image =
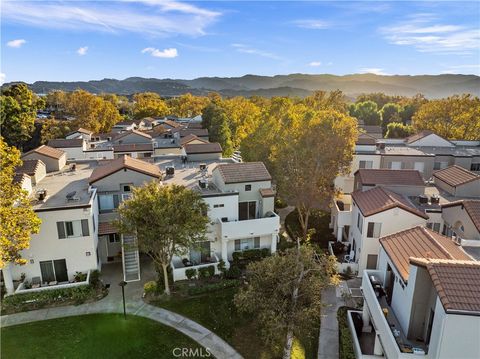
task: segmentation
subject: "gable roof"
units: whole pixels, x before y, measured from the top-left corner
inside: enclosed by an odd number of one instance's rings
[[[168,119],[164,121],[164,125],[165,124],[171,127],[176,128],[181,128],[185,127],[181,124],[176,122],[169,119]]]
[[[381,169],[360,169],[355,172],[355,176],[359,176],[358,177],[364,185],[392,185],[415,186],[426,186],[421,176],[419,171],[415,170],[403,170]]]
[[[480,200],[461,200],[453,202],[443,205],[442,204],[442,208],[447,208],[457,206],[462,206],[466,211],[478,231],[480,232]]]
[[[192,154],[213,153],[221,153],[222,151],[221,145],[218,143],[212,143],[192,144],[188,144],[188,143],[184,146],[186,154]]]
[[[432,175],[440,180],[453,187],[456,187],[476,180],[480,180],[480,176],[462,167],[455,165],[436,171]]]
[[[429,218],[425,213],[419,210],[406,198],[382,187],[376,187],[366,191],[354,191],[351,195],[364,217],[366,217],[388,210],[398,207],[417,216],[427,219]]]
[[[203,143],[208,143],[208,141],[201,139],[195,135],[193,133],[182,138],[180,142],[182,146],[188,143],[197,140],[195,141],[199,141]]]
[[[445,312],[455,314],[480,314],[480,262],[473,261],[469,261],[437,259],[422,259],[412,258],[410,262],[414,265],[421,266],[426,268],[430,276],[439,298],[444,308]]]
[[[178,132],[180,133],[180,137],[185,137],[192,134],[201,137],[207,137],[209,134],[208,129],[200,128],[202,129],[187,128],[183,128],[179,130],[175,130],[172,132]]]
[[[13,177],[12,182],[14,184],[23,184],[24,181],[31,178],[30,177],[27,173],[15,173]]]
[[[84,141],[81,137],[80,139],[53,139],[48,142],[48,146],[56,148],[66,148],[83,147]]]
[[[78,129],[67,134],[67,136],[71,135],[75,133],[80,133],[90,135],[91,135],[95,132],[79,127],[81,128],[78,128]]]
[[[119,171],[123,169],[128,169],[150,176],[157,178],[161,178],[161,172],[159,168],[153,164],[146,162],[142,160],[132,158],[129,156],[125,155],[109,162],[102,166],[96,167],[93,171],[89,179],[89,183],[91,184],[99,180]]]
[[[364,133],[360,133],[357,138],[356,143],[358,145],[375,145],[377,141],[378,140],[374,137],[368,134]]]
[[[119,140],[119,139],[133,134],[141,136],[151,140],[152,138],[153,137],[148,134],[134,129],[123,132],[114,138],[115,141]]]
[[[34,176],[37,170],[39,165],[41,164],[45,165],[42,160],[36,159],[24,159],[22,165],[16,168],[15,172],[19,174],[23,173],[27,174],[31,176]]]
[[[410,258],[430,258],[447,259],[470,260],[472,258],[462,250],[461,247],[456,245],[451,238],[443,236],[435,232],[420,226],[412,228],[383,237],[379,239],[381,245],[384,249],[393,264],[401,276],[404,282],[408,281],[410,265],[409,267]]]
[[[271,181],[272,177],[265,166],[263,162],[244,162],[242,163],[220,164],[215,167],[214,170],[218,170],[223,179],[225,184],[241,183],[248,182]]]
[[[138,144],[125,144],[113,145],[113,148],[114,152],[129,152],[148,151],[152,151],[152,153],[154,149],[153,147],[153,143],[142,143]]]
[[[44,145],[42,145],[37,148],[29,151],[23,154],[22,157],[24,157],[31,154],[38,154],[43,155],[50,158],[59,159],[66,154],[64,151],[51,147]]]
[[[419,132],[410,136],[405,139],[405,142],[409,144],[417,141],[425,137],[434,133],[433,131],[429,130],[423,130]]]

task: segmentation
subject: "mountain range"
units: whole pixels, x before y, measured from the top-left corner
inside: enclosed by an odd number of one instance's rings
[[[53,90],[73,91],[77,89],[83,89],[93,93],[113,93],[125,95],[129,95],[139,92],[155,92],[165,97],[177,96],[186,93],[191,93],[195,95],[204,95],[214,90],[226,96],[251,96],[255,95],[268,97],[277,96],[297,96],[304,97],[316,90],[332,91],[337,89],[342,90],[348,97],[354,97],[362,93],[381,92],[391,95],[412,96],[420,92],[429,98],[437,98],[446,97],[454,94],[467,93],[480,96],[480,77],[475,75],[444,74],[440,75],[395,75],[391,76],[370,74],[356,74],[339,76],[327,74],[291,74],[270,76],[247,75],[240,77],[202,77],[190,80],[178,79],[164,79],[133,77],[122,80],[110,79],[66,82],[38,81],[28,85],[36,93],[46,93]]]

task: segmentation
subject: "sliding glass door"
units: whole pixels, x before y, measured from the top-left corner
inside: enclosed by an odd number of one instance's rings
[[[60,282],[68,282],[68,273],[65,259],[56,260],[42,261],[40,263],[41,274],[43,283],[55,281]]]

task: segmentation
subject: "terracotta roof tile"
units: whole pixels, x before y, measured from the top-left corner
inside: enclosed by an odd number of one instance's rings
[[[121,170],[125,168],[151,176],[157,178],[161,178],[161,172],[159,168],[155,165],[141,160],[132,158],[126,155],[117,159],[109,161],[104,165],[95,168],[92,173],[89,179],[89,183],[91,184],[101,179]]]
[[[208,129],[204,129],[184,128],[185,129],[181,129],[178,131],[172,131],[174,132],[178,132],[180,133],[180,137],[185,137],[189,135],[195,135],[199,137],[207,137],[209,134]]]
[[[359,169],[355,174],[355,176],[358,176],[361,181],[363,185],[394,185],[417,186],[426,186],[421,176],[419,171],[415,170],[402,170],[380,169]]]
[[[117,233],[118,231],[118,229],[114,226],[113,222],[100,222],[98,226],[98,235],[104,235],[108,234]]]
[[[13,178],[12,183],[16,184],[20,184],[24,182],[23,181],[30,177],[28,174],[24,173],[15,173]]]
[[[263,198],[272,197],[276,196],[275,195],[275,191],[271,188],[263,188],[259,190],[260,193]]]
[[[41,146],[28,152],[27,152],[22,155],[22,157],[35,153],[39,154],[56,159],[60,159],[61,157],[65,155],[65,152],[61,150],[44,145]]]
[[[139,144],[124,144],[114,145],[113,148],[114,152],[127,152],[146,151],[152,151],[152,153],[154,149],[152,143],[141,143]]]
[[[442,304],[447,313],[453,313],[468,314],[469,312],[476,315],[480,314],[480,262],[464,260],[420,259],[412,258],[411,263],[415,265],[423,266],[427,269]]]
[[[45,165],[42,160],[36,159],[24,159],[22,165],[16,168],[15,171],[17,173],[25,173],[31,176],[35,175],[39,165],[43,164],[45,167]]]
[[[213,143],[193,144],[189,144],[187,143],[184,147],[187,154],[192,154],[213,153],[221,153],[222,149],[219,143]]]
[[[171,120],[169,120],[168,119],[164,121],[164,123],[171,127],[176,128],[181,128],[185,127],[181,124]]]
[[[412,143],[417,141],[435,132],[428,130],[423,130],[416,134],[410,136],[405,139],[405,142],[408,143]]]
[[[78,132],[79,133],[90,135],[94,134],[92,133],[94,132],[80,127],[79,129],[78,127],[78,129],[67,134],[67,136],[71,135]]]
[[[193,133],[182,138],[180,142],[182,146],[186,144],[195,140],[198,141],[200,141],[204,143],[208,143],[208,141],[201,139],[195,135]]]
[[[124,137],[128,135],[135,134],[144,137],[148,139],[152,139],[152,135],[151,137],[149,134],[133,129],[134,130],[129,130],[122,133],[115,137],[115,141],[119,140],[119,139]]]
[[[403,196],[381,187],[376,187],[366,191],[355,191],[352,193],[352,197],[362,213],[366,217],[397,207],[416,215],[426,219],[430,218],[425,213],[417,209],[408,199]]]
[[[377,141],[378,140],[374,137],[368,134],[364,133],[360,133],[356,141],[356,144],[359,145],[375,145]]]
[[[451,238],[443,236],[435,232],[423,227],[418,226],[413,228],[402,231],[383,237],[378,240],[404,281],[408,281],[409,271],[409,263],[411,257],[418,258],[457,259],[458,260],[471,260],[471,257],[462,250],[461,247],[456,245]]]
[[[81,139],[53,139],[48,142],[48,146],[55,148],[68,148],[79,147],[83,147],[84,141],[84,140],[80,138]]]
[[[480,180],[480,176],[462,167],[455,165],[433,172],[433,176],[453,187],[456,187],[476,180]]]
[[[263,163],[264,162],[247,162],[243,163],[220,164],[215,167],[214,170],[218,170],[223,179],[226,184],[235,183],[253,182],[266,181],[271,181],[272,177]]]
[[[457,201],[442,205],[442,208],[445,208],[457,206],[463,206],[474,224],[477,230],[480,232],[480,200],[459,200],[461,201]]]

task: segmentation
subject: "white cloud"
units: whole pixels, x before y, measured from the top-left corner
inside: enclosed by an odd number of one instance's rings
[[[165,0],[123,0],[117,1],[82,2],[74,1],[55,1],[51,2],[35,1],[28,2],[6,1],[2,2],[2,20],[45,28],[66,29],[84,31],[98,31],[115,33],[122,32],[132,32],[158,36],[163,36],[180,34],[193,36],[197,36],[205,34],[206,27],[212,24],[221,14],[220,12],[207,10],[191,4]]]
[[[292,23],[301,28],[312,29],[325,29],[331,27],[331,23],[328,22],[323,20],[317,19],[305,19],[301,20],[296,20]]]
[[[387,75],[389,74],[383,71],[385,69],[381,68],[366,68],[364,67],[359,70],[360,73],[368,73],[378,75]]]
[[[22,39],[16,39],[7,42],[7,46],[14,48],[19,48],[25,44],[26,42],[26,40]]]
[[[322,62],[320,61],[313,61],[308,64],[308,65],[312,67],[318,67],[322,65]]]
[[[81,56],[82,56],[86,55],[88,50],[88,46],[83,46],[85,47],[81,47],[77,50],[77,54]]]
[[[6,77],[6,74],[2,72],[0,72],[0,85],[3,85],[5,81]]]
[[[161,50],[155,48],[149,47],[144,49],[140,52],[145,53],[150,53],[152,57],[167,58],[174,58],[178,56],[178,52],[176,48],[169,48],[162,50]]]
[[[431,14],[419,14],[415,15],[411,15],[408,20],[389,27],[380,28],[380,31],[390,43],[403,46],[412,46],[421,52],[460,54],[469,54],[480,49],[480,29],[477,27],[471,27],[449,24],[444,24],[432,23],[437,20],[435,16]]]
[[[256,55],[263,57],[279,60],[282,58],[270,52],[254,48],[247,45],[238,43],[234,43],[230,45],[235,48],[237,52]]]

